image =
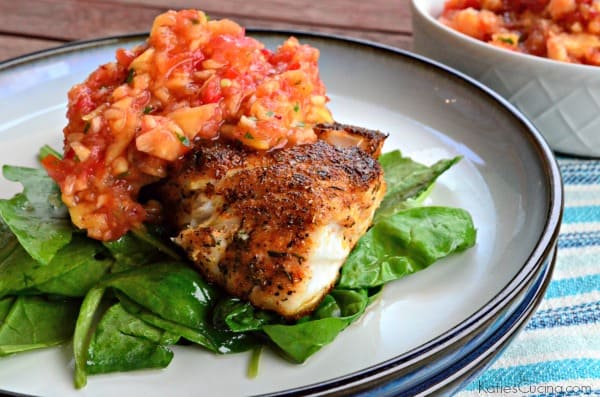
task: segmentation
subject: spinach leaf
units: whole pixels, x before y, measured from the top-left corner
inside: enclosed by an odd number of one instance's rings
[[[96,241],[80,236],[75,236],[71,242],[56,253],[48,264],[42,265],[31,257],[21,246],[16,245],[13,250],[8,250],[0,255],[0,297],[17,293],[50,293],[68,296],[82,296],[108,272],[113,261],[105,255],[104,248]]]
[[[139,239],[133,232],[129,232],[116,240],[103,243],[115,259],[115,263],[112,269],[114,273],[120,272],[151,263],[168,259],[158,248],[144,240]]]
[[[21,183],[24,187],[23,192],[16,195],[10,199],[0,199],[0,215],[15,235],[24,249],[37,261],[43,264],[47,264],[57,252],[71,240],[73,229],[66,208],[61,200],[59,188],[43,170],[22,167],[4,166],[3,173],[6,179]]]
[[[88,291],[81,305],[79,313],[76,322],[73,337],[73,350],[75,362],[75,372],[74,383],[76,388],[81,388],[85,386],[87,382],[86,364],[88,356],[88,350],[92,335],[91,331],[93,330],[94,321],[101,304],[105,289],[101,287],[94,287]]]
[[[106,289],[116,290],[120,294],[139,307],[137,317],[142,311],[146,311],[155,319],[159,319],[163,323],[169,323],[189,328],[204,336],[203,341],[210,347],[210,336],[206,329],[206,325],[209,321],[209,310],[218,297],[217,291],[206,283],[194,270],[179,262],[163,262],[133,269],[108,276],[88,293],[84,300],[76,326],[74,341],[75,363],[75,387],[83,387],[86,383],[87,375],[86,371],[87,351],[90,341],[94,317],[98,316],[103,294]],[[170,334],[181,335],[176,330]]]
[[[384,169],[384,176],[387,186],[387,190],[383,200],[375,215],[374,223],[392,215],[399,211],[408,207],[407,199],[417,199],[426,192],[434,183],[438,177],[448,169],[459,161],[460,157],[445,160],[441,160],[429,167],[414,161],[407,157],[403,157],[400,151],[396,150],[388,153],[382,154],[378,160]]]
[[[214,352],[218,352],[218,348],[208,336],[205,327],[200,330],[180,324],[174,321],[167,320],[151,312],[130,299],[125,295],[117,291],[117,296],[119,299],[121,306],[130,313],[140,319],[154,326],[170,332],[202,346]]]
[[[4,322],[4,320],[8,314],[13,304],[16,297],[12,296],[8,297],[7,297],[0,299],[0,324]]]
[[[0,264],[8,257],[17,249],[21,247],[16,237],[8,227],[4,221],[0,217]]]
[[[226,328],[220,328],[213,325],[208,318],[201,328],[193,328],[177,323],[173,321],[164,319],[136,304],[122,294],[117,294],[121,304],[125,309],[147,323],[175,334],[179,335],[189,341],[200,345],[214,352],[223,354],[247,351],[257,346],[259,342],[255,336],[249,333],[236,333]]]
[[[349,322],[344,319],[332,317],[315,320],[308,322],[302,322],[292,325],[268,325],[264,326],[263,330],[269,337],[281,350],[287,358],[297,363],[301,363],[324,346],[332,342],[337,336],[342,331],[348,326]]]
[[[255,379],[258,374],[259,367],[260,363],[260,359],[264,345],[260,345],[255,348],[252,351],[247,371],[247,377],[250,379]]]
[[[174,353],[166,346],[177,343],[178,337],[145,322],[130,314],[117,303],[108,309],[104,314],[97,327],[89,345],[86,363],[86,370],[88,374],[94,374],[150,368],[163,368],[169,365]]]
[[[171,338],[183,337],[218,353],[226,353],[249,350],[257,345],[257,340],[253,335],[235,333],[227,329],[219,329],[212,325],[211,311],[220,295],[218,291],[210,286],[193,270],[180,262],[162,262],[141,267],[108,276],[88,292],[81,307],[75,330],[74,343],[75,365],[75,385],[79,388],[86,384],[87,374],[167,364],[166,342],[156,343],[156,330],[163,332]],[[107,289],[114,292],[119,301],[118,309],[113,312],[101,313],[103,295]],[[137,329],[143,330],[136,333],[125,327],[126,322],[135,322]],[[120,359],[111,357],[120,355],[123,351],[131,351],[133,356]],[[96,317],[101,317],[98,330],[92,335],[94,321]],[[95,363],[93,367],[86,366],[90,359]],[[149,340],[145,332],[150,332],[154,337]],[[136,322],[144,323],[148,327],[144,327]]]
[[[255,340],[248,335],[235,334],[227,329],[217,329],[212,322],[212,310],[222,293],[205,282],[198,273],[182,263],[176,262],[164,262],[114,275],[103,284],[118,291],[117,295],[121,301],[123,307],[145,321],[155,326],[179,335],[212,351],[223,353],[247,350],[255,345]],[[136,304],[140,308],[135,308],[132,303]]]
[[[368,288],[368,299],[369,297],[368,305],[369,305],[378,299],[383,291],[383,285],[379,285],[374,287]]]
[[[362,289],[356,290],[348,290],[337,288],[335,288],[328,294],[324,300],[310,317],[310,319],[317,319],[335,317],[344,318],[354,320],[357,318],[357,314],[361,314],[365,309],[369,301],[369,297],[367,291]]]
[[[146,224],[140,228],[134,229],[130,232],[138,239],[145,242],[173,260],[180,260],[182,259],[178,252],[178,248],[171,242],[167,233],[162,227],[150,224]]]
[[[52,299],[36,296],[20,296],[18,297],[6,297],[0,300],[0,356],[24,351],[49,347],[63,343],[72,336],[80,300]]]
[[[115,274],[104,281],[101,286],[115,288],[141,306],[161,317],[192,328],[201,329],[205,323],[211,307],[219,296],[218,291],[203,280],[198,273],[183,263],[177,262],[162,262]]]
[[[103,251],[99,245],[93,243],[86,249],[84,248],[80,251],[70,251],[71,248],[75,248],[77,244],[70,244],[58,253],[50,264],[54,265],[58,263],[65,265],[63,260],[70,257],[72,261],[76,266],[69,271],[63,273],[43,283],[36,285],[32,290],[44,293],[56,294],[65,296],[82,297],[95,285],[103,278],[112,271],[113,260]],[[65,255],[63,255],[63,250],[70,250],[65,252]],[[93,255],[86,257],[88,253]]]
[[[342,268],[338,286],[344,288],[368,288],[380,285],[405,276],[427,267],[437,260],[453,253],[465,250],[475,244],[476,231],[469,213],[461,209],[442,207],[416,207],[398,213],[375,224],[359,241]]]
[[[257,309],[249,302],[230,297],[225,297],[220,300],[215,307],[213,313],[213,323],[220,328],[225,328],[235,332],[259,331],[266,324],[272,324],[283,321],[280,317],[271,312]]]
[[[300,320],[296,324],[286,325],[282,324],[264,325],[262,330],[287,357],[296,362],[301,363],[317,351],[334,340],[336,336],[350,324],[364,313],[369,300],[366,290],[352,290],[334,289],[320,305],[318,309],[310,316]]]

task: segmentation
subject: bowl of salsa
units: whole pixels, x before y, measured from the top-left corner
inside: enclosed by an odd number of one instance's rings
[[[555,151],[565,154],[593,157],[600,157],[600,2],[585,0],[412,0],[414,52],[448,65],[474,78],[498,92],[530,119]]]

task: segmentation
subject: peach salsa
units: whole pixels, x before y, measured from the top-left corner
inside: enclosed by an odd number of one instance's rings
[[[450,27],[462,33],[499,47],[515,51],[565,62],[592,65],[600,65],[600,1],[596,0],[447,0],[440,21]]]
[[[136,202],[141,187],[166,177],[168,165],[189,151],[196,139],[232,138],[251,148],[261,151],[317,141],[312,127],[317,123],[332,122],[332,117],[326,106],[325,88],[319,77],[317,64],[320,51],[291,37],[274,52],[267,49],[258,41],[245,35],[244,28],[230,20],[208,20],[204,12],[193,10],[166,12],[155,19],[147,42],[131,50],[120,49],[116,54],[116,62],[103,65],[91,74],[86,81],[73,87],[68,94],[68,125],[64,128],[65,144],[64,160],[49,155],[43,163],[50,176],[58,183],[74,224],[87,232],[90,237],[106,241],[115,239],[142,223],[153,209]]]

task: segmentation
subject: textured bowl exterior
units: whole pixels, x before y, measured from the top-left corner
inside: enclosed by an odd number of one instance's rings
[[[600,67],[569,64],[500,49],[454,31],[435,20],[443,8],[444,0],[412,0],[414,43],[413,50],[417,53],[450,66],[476,79],[496,91],[507,99],[529,118],[543,135],[553,150],[566,154],[600,157]]]

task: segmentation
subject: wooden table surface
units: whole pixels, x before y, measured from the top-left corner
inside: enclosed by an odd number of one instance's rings
[[[148,31],[155,16],[167,9],[200,8],[213,18],[228,17],[246,27],[262,27],[303,30],[329,33],[365,39],[407,49],[411,47],[411,29],[409,0],[206,0],[202,1],[182,0],[44,0],[0,0],[0,61],[42,49],[54,47],[70,41],[97,38],[105,36]]]

